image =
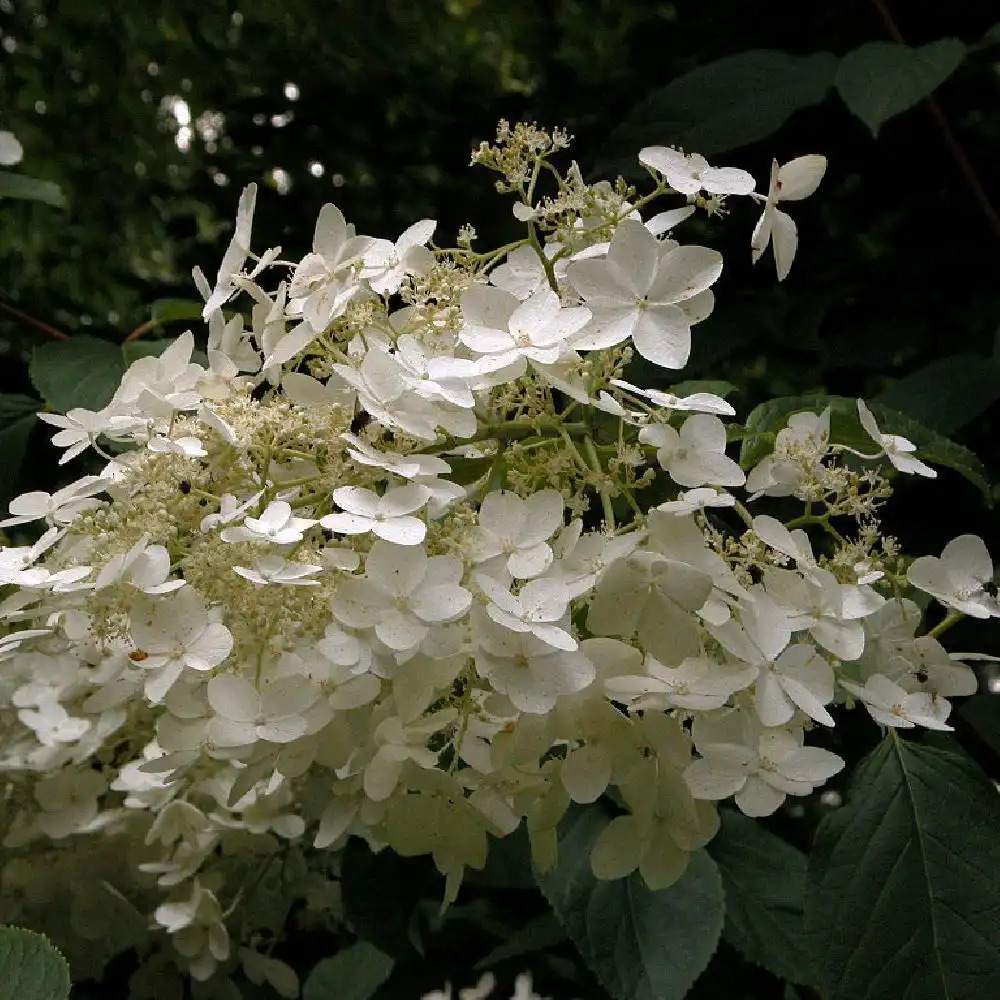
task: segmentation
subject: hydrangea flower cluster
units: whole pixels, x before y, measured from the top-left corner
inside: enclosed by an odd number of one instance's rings
[[[5,786],[2,918],[48,928],[87,972],[128,946],[144,956],[134,995],[161,996],[167,974],[226,984],[233,970],[295,997],[296,974],[269,952],[289,923],[337,919],[336,852],[353,835],[403,855],[432,854],[453,900],[466,869],[484,866],[490,841],[526,825],[536,865],[554,864],[558,823],[568,809],[613,791],[622,810],[597,840],[590,863],[599,879],[639,872],[651,888],[669,887],[718,829],[717,803],[732,796],[746,815],[762,816],[824,784],[844,763],[813,737],[857,701],[883,726],[948,728],[949,697],[972,693],[976,675],[921,627],[918,590],[956,615],[1000,616],[990,558],[979,538],[961,535],[940,556],[906,560],[878,523],[892,474],[935,474],[857,403],[873,449],[862,457],[830,439],[830,413],[797,413],[777,435],[772,453],[747,472],[728,454],[730,404],[712,392],[645,389],[626,380],[634,355],[668,372],[685,367],[694,326],[711,313],[722,255],[672,235],[694,211],[720,212],[729,197],[754,197],[765,206],[751,242],[755,258],[771,242],[782,278],[796,249],[795,223],[777,205],[812,193],[826,166],[814,155],[774,168],[766,196],[747,173],[660,146],[641,151],[653,190],[585,181],[574,164],[563,174],[551,163],[567,136],[505,123],[472,159],[496,171],[528,235],[498,250],[479,252],[470,226],[451,250],[433,245],[434,222],[421,219],[394,242],[359,235],[332,204],[321,210],[310,253],[297,263],[250,251],[255,188],[243,192],[234,235],[213,283],[196,270],[208,331],[204,356],[189,333],[130,367],[104,410],[46,414],[64,462],[89,451],[104,467],[53,494],[33,492],[14,499],[4,526],[42,525],[37,542],[0,550],[3,604],[0,764]],[[771,498],[794,498],[803,512],[784,523],[760,507]],[[653,215],[649,205],[671,193],[688,203]]]

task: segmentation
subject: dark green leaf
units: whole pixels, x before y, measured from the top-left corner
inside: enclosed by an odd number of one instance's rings
[[[8,171],[0,170],[0,199],[7,198],[22,200],[38,201],[48,204],[53,207],[64,208],[66,203],[62,190],[55,183],[25,176],[21,174]]]
[[[490,838],[489,851],[486,864],[482,870],[470,869],[466,872],[465,883],[484,886],[491,888],[518,889],[534,888],[536,884],[532,873],[530,848],[525,827],[521,826],[510,835],[499,838]]]
[[[516,931],[510,939],[493,950],[475,964],[474,970],[486,969],[513,958],[536,953],[565,942],[568,938],[566,930],[552,913],[547,913],[535,918]]]
[[[966,53],[966,47],[958,38],[945,38],[916,49],[895,42],[879,41],[865,43],[842,58],[836,73],[837,89],[848,108],[877,135],[881,125],[929,95],[947,79],[961,63]]]
[[[711,393],[726,399],[729,395],[739,391],[739,387],[730,382],[723,380],[709,380],[686,380],[671,386],[669,391],[675,395],[682,397],[698,392]]]
[[[98,410],[109,402],[118,386],[124,370],[121,353],[117,345],[90,336],[80,335],[67,340],[42,344],[34,349],[29,369],[32,382],[47,404],[57,411],[64,412],[75,407]]]
[[[801,396],[778,397],[759,405],[749,414],[746,424],[747,432],[741,448],[740,463],[747,470],[773,451],[774,435],[785,425],[792,414],[804,411],[819,413],[827,406],[831,406],[831,441],[870,453],[874,451],[874,444],[863,430],[858,419],[855,399],[814,393]],[[906,437],[917,446],[916,455],[930,464],[955,470],[981,491],[987,505],[992,507],[992,491],[984,465],[971,451],[899,412],[874,403],[870,405],[882,431]]]
[[[34,413],[29,413],[0,427],[0,502],[5,503],[10,500],[16,490],[20,476],[20,472],[27,449],[31,434],[37,419]]]
[[[949,434],[967,425],[1000,398],[1000,365],[994,359],[972,354],[961,354],[940,359],[889,386],[874,399],[876,403],[896,410],[943,434]]]
[[[846,805],[822,821],[810,859],[806,913],[822,994],[828,1000],[979,1000],[1000,995],[1000,799],[992,783],[964,755],[902,740],[894,730],[862,763],[853,778]]]
[[[312,969],[303,986],[303,1000],[368,1000],[390,975],[395,961],[365,941],[360,941],[331,957],[323,959]]]
[[[990,28],[984,35],[980,42],[981,45],[989,46],[993,45],[1000,44],[1000,22]]]
[[[70,986],[69,968],[65,960],[43,935],[20,928],[2,927],[0,931],[0,1000],[65,1000],[69,996]]]
[[[761,824],[731,809],[721,810],[722,828],[707,849],[720,870],[725,892],[726,912],[723,937],[749,960],[763,966],[780,978],[807,985],[815,980],[810,968],[808,945],[803,925],[807,857],[785,841],[764,829]]]
[[[0,393],[0,427],[6,426],[27,415],[35,413],[42,408],[42,403],[33,397],[21,394]]]
[[[626,151],[631,159],[641,146],[653,144],[677,145],[710,156],[756,142],[776,132],[796,110],[822,102],[832,85],[838,61],[832,54],[823,52],[805,56],[792,55],[781,51],[760,49],[743,52],[700,66],[647,96],[611,135],[606,145],[616,158]],[[608,173],[607,165],[601,164],[600,173]]]
[[[724,902],[721,877],[713,861],[702,849],[693,854],[686,873],[672,888],[649,891],[638,872],[617,881],[598,881],[590,869],[590,850],[608,819],[599,808],[573,809],[560,827],[558,864],[547,873],[537,875],[540,887],[585,961],[615,1000],[681,1000],[708,963],[717,946],[723,923]]]
[[[151,318],[158,323],[164,323],[176,321],[201,321],[204,303],[190,300],[169,298],[171,299],[159,299],[153,302],[151,308]]]

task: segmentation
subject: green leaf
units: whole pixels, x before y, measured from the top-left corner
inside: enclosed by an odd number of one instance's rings
[[[0,393],[0,427],[5,427],[27,415],[35,413],[42,408],[42,403],[33,397],[22,394],[14,394]]]
[[[368,1000],[388,978],[395,964],[394,960],[367,942],[360,941],[331,957],[323,959],[312,969],[303,986],[302,1000]]]
[[[751,819],[734,810],[721,810],[722,828],[707,849],[718,866],[725,891],[726,910],[723,937],[749,960],[762,966],[781,978],[803,984],[814,982],[803,923],[807,858],[804,854]]]
[[[858,767],[845,805],[822,820],[810,858],[806,916],[822,994],[828,1000],[979,1000],[1000,995],[1000,799],[990,780],[962,753],[904,741],[893,730]]]
[[[796,110],[822,102],[832,86],[837,64],[836,56],[823,52],[805,56],[792,55],[781,51],[760,49],[743,52],[700,66],[648,95],[610,135],[605,147],[613,153],[612,175],[619,167],[617,159],[627,149],[632,174],[635,152],[644,145],[657,144],[677,145],[709,156],[751,144],[775,133]],[[596,172],[607,174],[605,163]]]
[[[47,404],[57,411],[64,412],[75,407],[98,410],[109,402],[118,386],[124,370],[121,353],[116,344],[81,334],[67,340],[45,343],[35,348],[29,367],[29,372],[32,382]]]
[[[178,321],[201,320],[204,303],[190,300],[171,298],[155,300],[151,307],[151,319],[157,323],[164,323]]]
[[[568,940],[566,930],[552,913],[545,913],[531,920],[520,928],[505,942],[494,949],[474,965],[474,970],[478,971],[492,967],[510,959],[536,953],[558,945]]]
[[[894,383],[876,397],[873,402],[896,410],[943,434],[949,434],[967,425],[1000,398],[1000,363],[990,358],[973,354],[961,354],[940,359]]]
[[[980,46],[990,46],[1000,44],[1000,22],[990,28],[983,36],[979,43]]]
[[[815,393],[800,396],[778,397],[761,404],[750,413],[746,422],[747,431],[741,447],[740,462],[744,469],[749,469],[773,451],[774,437],[793,413],[805,411],[819,413],[827,406],[831,406],[831,441],[870,453],[874,451],[874,444],[861,427],[857,414],[856,399]],[[980,490],[987,506],[993,506],[992,490],[985,467],[971,451],[899,412],[873,402],[870,406],[882,431],[906,437],[917,446],[915,455],[931,464],[953,469]]]
[[[70,991],[69,969],[65,960],[43,935],[24,929],[12,927],[0,927],[0,1000],[66,1000]]]
[[[22,467],[32,432],[37,420],[35,413],[29,413],[0,427],[0,502],[5,503],[13,497],[17,488]]]
[[[558,864],[547,873],[535,873],[540,887],[585,961],[615,1000],[681,1000],[714,954],[723,925],[724,902],[721,877],[713,861],[702,849],[693,854],[684,876],[668,890],[649,891],[638,872],[617,881],[598,881],[589,868],[591,848],[608,820],[599,807],[572,810],[560,827]]]
[[[723,380],[707,380],[686,380],[675,384],[670,387],[669,391],[675,395],[683,397],[699,392],[712,393],[725,399],[730,395],[741,390],[733,383]]]
[[[20,200],[40,201],[56,208],[66,208],[66,202],[63,192],[55,183],[25,176],[21,174],[0,169],[0,199],[5,198]]]
[[[965,57],[967,47],[957,38],[945,38],[916,49],[894,42],[878,41],[865,43],[842,58],[836,73],[836,87],[848,108],[870,128],[874,137],[888,119],[906,110],[933,92],[955,71]]]

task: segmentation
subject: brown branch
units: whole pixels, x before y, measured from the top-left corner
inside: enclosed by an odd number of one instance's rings
[[[23,322],[47,334],[53,338],[59,340],[66,340],[70,339],[69,335],[46,323],[12,306],[0,301],[0,309],[19,319]]]
[[[929,95],[924,102],[971,193],[980,208],[995,236],[1000,240],[1000,217],[990,200],[973,165],[953,132],[940,104],[933,95]],[[902,45],[907,44],[887,5],[885,0],[872,0],[889,36],[896,42]]]

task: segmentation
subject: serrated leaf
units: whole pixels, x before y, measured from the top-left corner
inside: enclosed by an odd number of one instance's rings
[[[854,398],[815,393],[800,396],[778,397],[757,406],[747,417],[746,432],[741,448],[740,465],[748,470],[773,451],[774,437],[792,414],[804,411],[818,413],[831,406],[831,441],[870,453],[874,448],[873,443],[861,427]],[[952,468],[980,490],[987,506],[993,506],[992,489],[983,463],[969,450],[895,410],[874,403],[870,406],[882,431],[906,437],[917,446],[915,454],[932,465]]]
[[[116,344],[81,334],[66,340],[43,344],[35,348],[29,367],[31,381],[47,404],[57,411],[64,412],[75,407],[98,410],[109,402],[117,388],[124,370],[121,353]]]
[[[836,73],[836,87],[848,108],[869,127],[874,137],[886,121],[909,108],[936,90],[960,65],[966,54],[966,46],[958,38],[944,38],[916,49],[896,42],[878,41],[865,43],[842,58]]]
[[[889,386],[875,398],[874,403],[894,409],[942,434],[949,434],[967,425],[1000,398],[1000,365],[994,359],[974,354],[961,354],[940,359]]]
[[[559,828],[559,861],[548,873],[536,873],[539,886],[583,958],[615,1000],[681,1000],[714,955],[722,929],[724,906],[722,882],[716,865],[703,849],[694,853],[683,877],[667,890],[650,891],[637,873],[616,881],[597,881],[590,869],[591,847],[609,819],[599,807],[573,809]]]
[[[806,912],[821,989],[825,1000],[979,1000],[1000,995],[1000,797],[992,784],[965,755],[904,741],[893,730],[856,770],[845,806],[828,815],[820,825],[810,859]]]
[[[68,965],[57,949],[42,935],[25,929],[12,927],[0,927],[0,1000],[66,1000],[70,990],[70,978]]]
[[[807,858],[803,853],[768,831],[759,823],[730,808],[720,812],[722,824],[720,831],[708,846],[709,853],[719,868],[725,892],[726,911],[723,938],[751,961],[764,967],[781,978],[802,984],[811,984],[814,980],[803,922]]]
[[[314,967],[305,981],[302,994],[303,1000],[368,1000],[388,978],[396,961],[367,942],[360,941],[331,957],[323,959]]]
[[[639,170],[634,155],[644,145],[658,144],[675,145],[709,156],[754,143],[776,132],[797,109],[820,103],[831,89],[838,62],[834,55],[824,52],[801,56],[775,50],[760,49],[743,52],[700,66],[648,95],[609,136],[604,148],[609,151],[595,171],[603,176],[619,172],[635,174]],[[628,161],[620,159],[625,151]]]
[[[57,184],[51,182],[29,177],[10,171],[0,170],[0,199],[5,198],[43,202],[57,208],[66,208],[65,196]]]

